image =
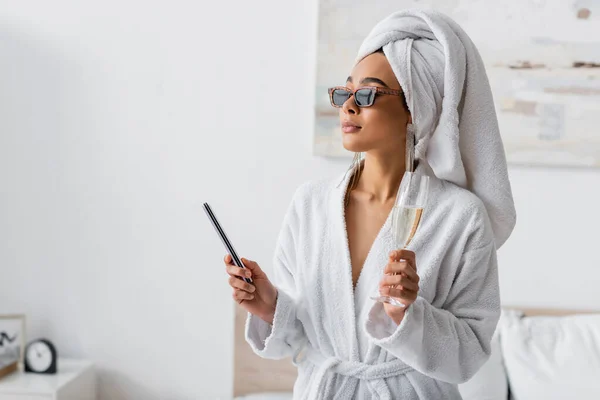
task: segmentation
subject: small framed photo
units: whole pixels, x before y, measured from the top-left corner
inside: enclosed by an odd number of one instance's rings
[[[22,367],[24,359],[25,340],[25,315],[21,314],[5,315],[0,313],[0,371],[4,367],[13,364],[16,360]]]

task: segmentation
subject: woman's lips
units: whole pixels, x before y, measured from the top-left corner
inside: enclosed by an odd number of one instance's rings
[[[361,127],[349,121],[345,121],[343,122],[342,123],[342,131],[345,133],[354,133],[358,132],[361,128]]]

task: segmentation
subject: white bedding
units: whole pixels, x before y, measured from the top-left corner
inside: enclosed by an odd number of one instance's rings
[[[578,315],[565,317],[543,317],[521,318],[514,316],[502,325],[501,336],[501,344],[504,361],[508,375],[512,394],[515,400],[561,400],[565,399],[592,400],[600,400],[600,315]]]

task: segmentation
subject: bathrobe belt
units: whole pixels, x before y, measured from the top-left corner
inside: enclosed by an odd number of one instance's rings
[[[313,364],[317,368],[313,375],[317,381],[311,384],[312,387],[310,391],[313,394],[307,398],[312,399],[316,399],[325,394],[325,377],[328,370],[341,375],[361,380],[372,381],[381,380],[391,377],[401,375],[415,370],[399,359],[375,364],[369,364],[357,361],[352,361],[342,360],[336,357],[325,357],[320,352],[309,345],[306,345],[300,354],[293,358],[295,363],[300,363],[306,360]]]

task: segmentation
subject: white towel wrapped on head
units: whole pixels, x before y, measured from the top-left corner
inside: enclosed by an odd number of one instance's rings
[[[375,26],[361,45],[356,59],[357,63],[368,55],[382,48],[404,92],[416,131],[416,157],[427,162],[437,177],[469,190],[483,201],[491,221],[498,249],[510,235],[516,222],[516,215],[507,170],[505,154],[500,134],[492,93],[483,62],[474,44],[461,27],[451,18],[434,10],[418,9],[408,9],[391,14]]]

